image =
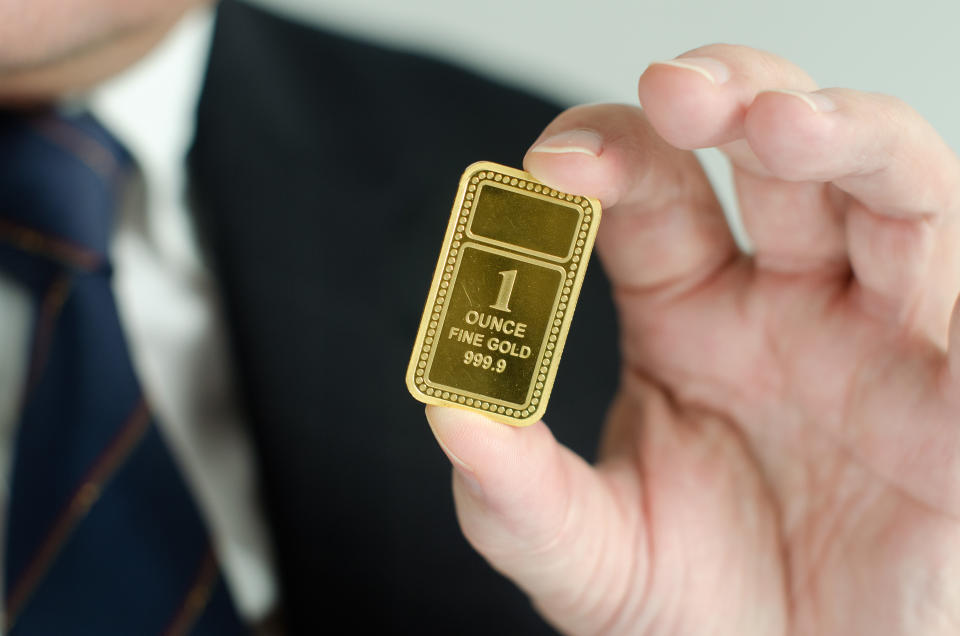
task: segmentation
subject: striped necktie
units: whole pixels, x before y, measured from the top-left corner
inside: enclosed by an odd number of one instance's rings
[[[68,117],[42,113],[13,115],[0,112],[0,269],[23,284],[36,300],[36,320],[14,447],[4,563],[6,634],[232,634],[245,632],[222,582],[206,529],[169,452],[157,430],[131,364],[112,293],[107,249],[112,219],[121,186],[131,172],[132,159],[88,114]]]

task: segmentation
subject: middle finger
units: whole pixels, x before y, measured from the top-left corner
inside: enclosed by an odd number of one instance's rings
[[[639,81],[640,99],[655,130],[672,145],[687,149],[719,146],[731,160],[744,226],[753,243],[756,262],[761,268],[786,272],[802,272],[824,269],[847,269],[843,219],[838,211],[844,195],[825,183],[788,182],[775,178],[757,158],[745,139],[744,121],[747,110],[759,92],[767,90],[811,91],[817,86],[801,68],[774,55],[741,46],[711,45],[687,53],[673,61],[651,64]]]

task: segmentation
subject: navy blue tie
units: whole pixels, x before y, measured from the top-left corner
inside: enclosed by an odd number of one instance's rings
[[[89,116],[18,115],[0,112],[0,270],[22,283],[36,298],[36,321],[15,444],[4,563],[5,631],[14,634],[235,634],[244,632],[224,585],[202,520],[156,427],[132,367],[111,289],[107,246],[118,195],[132,165],[129,155]]]

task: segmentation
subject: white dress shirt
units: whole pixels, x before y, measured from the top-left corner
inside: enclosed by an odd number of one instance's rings
[[[212,37],[214,11],[206,6],[191,11],[147,57],[80,100],[133,153],[142,174],[146,195],[121,210],[110,249],[115,272],[113,286],[135,368],[165,438],[208,524],[227,584],[242,616],[251,622],[263,618],[277,603],[276,572],[268,529],[258,495],[258,481],[252,443],[237,406],[231,360],[215,282],[199,251],[187,207],[185,158],[194,133],[194,117]],[[3,542],[9,492],[12,446],[35,310],[25,290],[0,271],[0,547]]]

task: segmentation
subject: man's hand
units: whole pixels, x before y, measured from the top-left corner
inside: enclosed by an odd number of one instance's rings
[[[960,286],[960,162],[929,125],[901,101],[840,88],[819,91],[805,73],[777,57],[742,47],[710,46],[647,68],[638,85],[643,108],[587,105],[559,115],[525,159],[526,169],[558,189],[598,196],[605,207],[597,247],[612,283],[620,317],[624,365],[619,393],[608,414],[600,461],[594,468],[555,442],[544,423],[517,430],[459,410],[428,407],[430,425],[455,467],[454,490],[461,527],[478,551],[525,590],[549,622],[574,634],[923,635],[960,633],[960,310],[949,320]],[[719,146],[732,162],[744,222],[755,248],[751,256],[739,252],[692,148]]]

